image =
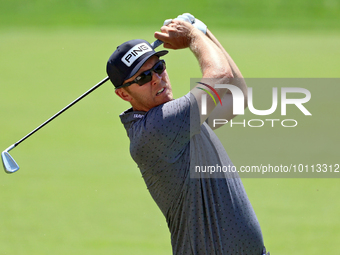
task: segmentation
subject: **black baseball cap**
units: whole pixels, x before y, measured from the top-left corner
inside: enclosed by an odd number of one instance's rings
[[[126,42],[117,47],[117,48],[114,52],[110,57],[107,63],[107,68],[106,66],[107,73],[111,81],[116,88],[122,85],[125,80],[129,79],[134,76],[146,61],[151,57],[155,55],[160,57],[167,54],[169,52],[166,50],[155,52],[151,46],[149,42],[141,39],[134,39]]]

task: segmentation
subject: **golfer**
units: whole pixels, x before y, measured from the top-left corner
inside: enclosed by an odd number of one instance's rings
[[[212,98],[206,96],[206,115],[201,114],[202,96],[206,92],[196,87],[183,97],[174,99],[165,61],[159,58],[168,53],[166,50],[155,52],[147,41],[137,39],[126,42],[119,46],[109,59],[107,65],[107,72],[118,96],[131,104],[131,108],[122,113],[120,117],[130,140],[130,154],[140,169],[142,176],[151,195],[166,218],[170,232],[173,254],[180,255],[188,254],[192,255],[233,254],[261,255],[266,253],[259,223],[240,179],[237,173],[229,172],[207,177],[205,172],[193,177],[190,172],[195,170],[195,166],[210,165],[233,166],[225,150],[212,130],[209,118],[232,119],[232,94],[225,89],[215,89],[222,98],[222,104],[215,105]],[[164,42],[164,47],[170,49],[180,49],[189,48],[197,59],[202,72],[202,82],[207,89],[218,84],[232,84],[242,90],[246,96],[246,86],[236,65],[209,30],[199,29],[185,21],[175,19],[168,25],[162,27],[160,32],[155,32],[155,37]],[[186,86],[190,77],[183,77],[182,82],[174,86]]]

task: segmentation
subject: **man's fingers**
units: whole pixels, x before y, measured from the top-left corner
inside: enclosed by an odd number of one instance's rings
[[[169,34],[161,32],[155,32],[154,36],[155,38],[160,40],[164,42],[165,43],[169,41]]]
[[[177,49],[174,47],[169,43],[164,43],[163,46],[164,48],[171,49]]]
[[[162,26],[160,30],[162,33],[168,33],[168,28],[170,27],[166,26]]]
[[[155,35],[155,38],[160,40],[164,42],[165,43],[164,47],[171,49],[180,49],[189,47],[190,41],[188,37],[188,36],[193,28],[194,28],[190,23],[178,20],[172,20],[170,24],[166,26],[162,26],[161,28],[161,32],[155,32],[154,37]]]

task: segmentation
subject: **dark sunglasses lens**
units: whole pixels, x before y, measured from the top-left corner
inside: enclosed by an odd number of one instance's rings
[[[152,79],[152,74],[151,70],[147,70],[137,77],[135,80],[136,83],[141,86],[148,82],[150,82]],[[159,61],[153,66],[152,70],[158,74],[162,74],[165,69],[165,62],[163,61]]]
[[[165,63],[163,61],[159,61],[154,67],[154,69],[153,67],[154,71],[158,74],[161,74],[165,69]]]
[[[137,84],[141,86],[142,85],[146,83],[151,81],[152,79],[152,75],[150,70],[148,70],[144,72],[136,78],[137,80]]]

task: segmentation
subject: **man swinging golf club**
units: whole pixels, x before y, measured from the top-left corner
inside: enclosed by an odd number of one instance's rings
[[[170,49],[180,49],[189,48],[198,60],[202,73],[202,80],[207,88],[211,88],[219,94],[222,101],[216,107],[212,98],[206,97],[206,115],[201,115],[201,102],[204,91],[195,87],[187,95],[173,100],[172,88],[164,60],[160,60],[168,51],[155,52],[147,41],[141,40],[132,40],[121,44],[108,60],[107,67],[108,76],[116,88],[115,92],[122,99],[129,102],[132,107],[119,115],[130,140],[130,154],[139,167],[149,192],[166,218],[171,235],[173,254],[238,254],[261,255],[266,253],[259,223],[239,177],[237,173],[229,172],[207,178],[203,173],[193,179],[190,174],[195,165],[217,165],[231,166],[232,164],[225,150],[212,130],[208,118],[230,119],[234,117],[232,113],[232,95],[224,88],[214,88],[215,84],[232,84],[241,89],[246,97],[246,85],[239,70],[233,60],[203,23],[189,14],[183,14],[169,24],[162,27],[160,32],[155,32],[155,37],[164,42],[164,47]],[[183,86],[190,77],[183,77],[182,83],[175,86]]]

